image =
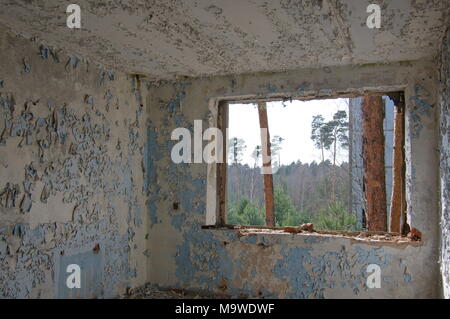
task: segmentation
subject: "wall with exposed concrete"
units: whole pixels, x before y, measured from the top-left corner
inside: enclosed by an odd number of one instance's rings
[[[440,95],[440,126],[441,130],[440,143],[440,183],[441,197],[440,201],[441,207],[441,232],[442,236],[441,259],[441,266],[443,281],[444,294],[446,298],[450,298],[450,212],[449,208],[450,204],[450,150],[449,146],[450,136],[450,116],[449,112],[450,92],[450,27],[448,27],[443,42],[441,61],[441,76],[440,80],[442,89]]]
[[[100,65],[51,47],[35,39],[30,41],[1,28],[0,33],[0,298],[63,297],[111,297],[123,292],[125,288],[143,284],[146,279],[145,255],[146,251],[145,238],[146,224],[143,156],[145,145],[145,114],[139,89],[139,81],[135,77],[105,69]],[[81,268],[81,288],[69,290],[66,285],[68,264],[78,264]]]
[[[423,61],[349,67],[330,67],[292,71],[281,73],[267,73],[149,83],[146,108],[151,116],[147,127],[149,198],[148,207],[149,227],[148,248],[151,254],[147,264],[150,282],[161,286],[210,291],[234,295],[269,297],[327,298],[360,297],[408,298],[413,297],[439,297],[441,292],[438,260],[439,254],[438,163],[438,136],[437,85],[438,67],[432,62]],[[422,231],[422,241],[418,243],[382,243],[360,239],[319,235],[262,233],[244,234],[236,230],[214,229],[201,229],[205,223],[207,206],[215,204],[207,201],[207,193],[214,189],[214,165],[200,164],[175,164],[170,160],[171,147],[179,141],[171,141],[171,131],[177,127],[186,127],[193,133],[193,120],[202,119],[203,129],[216,124],[217,102],[222,99],[246,99],[288,97],[296,98],[329,97],[350,93],[362,94],[369,91],[390,91],[405,90],[407,109],[406,124],[407,184],[408,216],[410,225]],[[382,283],[380,289],[369,289],[366,285],[368,263],[381,266]]]

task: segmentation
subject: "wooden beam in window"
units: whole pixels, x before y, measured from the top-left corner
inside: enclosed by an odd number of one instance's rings
[[[216,200],[218,221],[217,224],[221,226],[227,223],[226,217],[227,213],[226,201],[227,197],[227,140],[228,138],[226,134],[228,125],[228,103],[223,101],[219,103],[218,110],[218,117],[217,121],[218,127],[223,133],[222,152],[223,157],[221,163],[216,163],[217,185]]]
[[[264,192],[266,215],[266,226],[271,227],[275,226],[274,210],[273,185],[273,176],[271,172],[271,153],[270,136],[268,122],[266,102],[259,102],[258,105],[259,122],[260,124],[263,166],[265,170],[264,179]]]
[[[384,111],[384,104],[381,96],[367,96],[363,98],[363,150],[364,172],[365,195],[366,203],[366,213],[367,229],[370,231],[387,231],[386,195],[384,149],[384,133],[383,129]]]
[[[390,210],[390,231],[400,233],[401,229],[403,211],[406,211],[404,196],[404,192],[403,190],[405,186],[404,179],[404,104],[403,93],[395,93],[388,95],[394,100],[395,106],[394,135],[393,158],[393,181]]]

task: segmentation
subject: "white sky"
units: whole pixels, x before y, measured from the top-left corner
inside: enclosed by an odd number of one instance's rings
[[[281,164],[289,164],[294,161],[300,160],[302,163],[321,162],[321,151],[315,148],[311,137],[311,122],[314,115],[322,114],[326,121],[331,120],[334,113],[339,110],[344,110],[348,112],[347,99],[329,99],[327,100],[297,101],[297,100],[284,102],[284,107],[282,102],[268,102],[267,105],[269,125],[269,129],[271,140],[276,134],[284,138],[280,155]],[[246,163],[253,167],[254,161],[250,156],[256,146],[261,144],[260,137],[259,122],[257,108],[256,104],[229,104],[229,138],[236,137],[244,139],[247,147],[244,153],[242,165]],[[340,150],[338,153],[337,163],[348,162],[348,150]],[[325,158],[331,160],[331,156],[330,152],[325,152]]]

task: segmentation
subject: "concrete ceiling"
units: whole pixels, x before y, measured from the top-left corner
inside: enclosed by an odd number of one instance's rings
[[[0,23],[14,31],[29,36],[34,36],[56,46],[126,72],[142,74],[154,78],[171,78],[177,75],[196,76],[267,71],[280,71],[305,67],[319,67],[355,63],[360,64],[433,58],[438,50],[447,22],[450,0],[292,0],[261,1],[255,0],[152,0],[80,0],[72,1],[50,0],[0,0]],[[70,3],[78,3],[81,8],[82,30],[72,30],[66,27],[66,6]],[[379,3],[382,10],[381,29],[369,29],[366,25],[366,6],[371,3]]]

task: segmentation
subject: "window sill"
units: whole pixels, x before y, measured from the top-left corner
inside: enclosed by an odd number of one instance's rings
[[[422,244],[421,239],[413,239],[406,236],[402,236],[396,233],[384,232],[354,231],[331,231],[307,230],[293,231],[294,227],[275,227],[273,228],[258,226],[222,225],[224,226],[213,225],[209,226],[202,226],[202,229],[208,230],[233,231],[237,233],[238,237],[262,235],[289,236],[329,238],[336,238],[349,239],[357,243],[372,244],[391,244],[396,246],[403,245],[421,246]]]

